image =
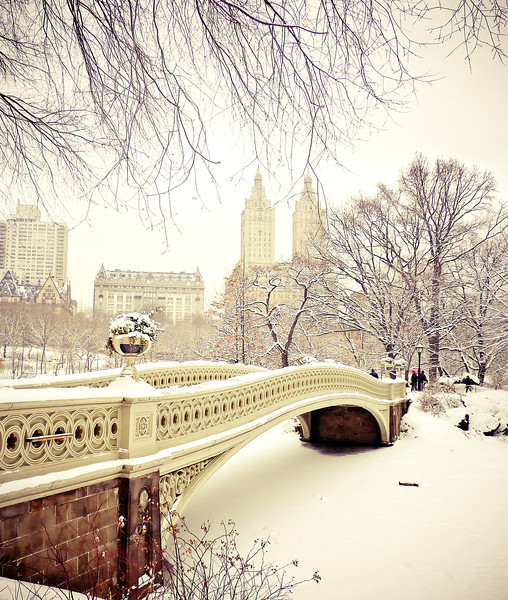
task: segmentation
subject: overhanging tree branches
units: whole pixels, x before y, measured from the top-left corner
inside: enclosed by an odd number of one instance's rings
[[[45,0],[1,0],[0,5],[0,70],[4,78],[0,103],[0,146],[2,150],[4,181],[27,183],[44,198],[44,191],[52,186],[54,191],[71,180],[87,195],[98,185],[114,186],[115,202],[128,203],[124,193],[116,193],[117,182],[137,189],[145,200],[154,195],[158,201],[198,169],[207,168],[219,158],[208,147],[208,136],[229,126],[229,118],[246,135],[254,153],[290,165],[294,146],[302,149],[315,164],[321,156],[337,157],[338,146],[352,142],[359,128],[369,123],[373,110],[395,108],[401,98],[396,93],[414,82],[405,63],[415,46],[410,34],[412,25],[430,16],[435,26],[433,41],[459,37],[468,55],[480,44],[487,44],[503,58],[502,38],[508,15],[508,9],[495,1],[459,1],[447,8],[402,0],[372,2],[365,0],[286,0],[276,3],[265,0]]]

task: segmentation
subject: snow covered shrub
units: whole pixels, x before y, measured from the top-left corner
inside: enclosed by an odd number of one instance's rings
[[[464,397],[463,405],[447,411],[447,418],[462,430],[478,435],[489,436],[499,436],[501,439],[508,435],[508,408],[505,395],[500,391],[487,389],[479,393],[469,394]]]
[[[443,417],[465,432],[470,436],[495,436],[501,440],[508,441],[508,405],[506,401],[506,394],[498,390],[484,388],[475,393],[459,394],[453,392],[453,387],[444,385],[440,383],[428,386],[415,403],[421,410],[438,417]]]
[[[257,539],[247,553],[243,554],[237,544],[238,535],[233,522],[223,523],[219,534],[211,534],[210,524],[203,524],[199,535],[194,534],[188,529],[184,519],[173,514],[169,530],[169,541],[163,561],[165,571],[163,584],[155,597],[167,600],[188,600],[196,598],[217,598],[222,600],[268,598],[272,600],[282,600],[288,598],[294,588],[308,581],[319,582],[321,578],[317,571],[308,579],[295,581],[294,577],[288,577],[287,570],[298,566],[298,560],[292,560],[281,568],[267,561],[266,552],[270,541]]]
[[[421,411],[428,412],[436,416],[444,414],[448,410],[461,405],[462,401],[460,395],[453,392],[453,387],[439,383],[435,384],[430,384],[425,387],[418,400]]]

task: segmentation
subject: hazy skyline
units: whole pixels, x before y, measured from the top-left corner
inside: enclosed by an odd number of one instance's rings
[[[508,95],[508,68],[484,55],[476,57],[473,63],[473,73],[469,72],[467,63],[458,56],[439,61],[431,70],[441,72],[444,78],[430,85],[421,85],[416,98],[410,98],[410,110],[393,115],[396,122],[372,133],[369,140],[358,142],[353,150],[345,149],[339,160],[350,172],[326,164],[315,167],[328,204],[340,204],[356,193],[371,194],[379,181],[394,185],[401,169],[407,166],[417,152],[421,152],[432,161],[438,157],[458,159],[469,167],[476,165],[482,170],[492,170],[498,184],[498,197],[505,199],[508,193],[508,176],[506,169],[508,130],[505,108]],[[193,271],[198,267],[205,278],[206,296],[208,301],[220,290],[223,278],[231,272],[240,255],[240,217],[246,197],[250,195],[257,166],[253,164],[247,167],[238,183],[226,180],[230,173],[243,167],[241,152],[231,155],[228,147],[222,157],[224,165],[217,173],[221,203],[212,195],[202,198],[205,208],[198,199],[175,200],[174,213],[175,224],[167,223],[167,242],[162,226],[148,231],[142,224],[137,213],[119,214],[112,209],[95,206],[89,212],[89,225],[82,223],[70,231],[68,277],[71,282],[73,295],[81,309],[92,304],[94,278],[102,263],[109,269],[168,271]],[[268,197],[276,207],[276,258],[288,257],[291,251],[291,218],[294,202],[303,187],[303,180],[296,186],[294,198],[280,202],[285,193],[261,166],[263,181]],[[222,170],[225,174],[224,181],[219,179]]]

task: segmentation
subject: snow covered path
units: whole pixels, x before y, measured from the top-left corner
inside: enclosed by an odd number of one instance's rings
[[[291,430],[291,423],[285,423],[266,433],[241,451],[212,478],[189,504],[186,511],[187,523],[195,530],[202,521],[234,520],[246,548],[254,538],[270,536],[269,558],[278,565],[296,557],[301,562],[295,574],[298,578],[310,577],[317,568],[322,576],[322,583],[309,582],[295,591],[294,600],[314,598],[321,600],[353,599],[358,600],[484,600],[508,598],[508,444],[498,439],[463,433],[444,418],[434,418],[412,407],[406,418],[410,428],[405,437],[389,448],[334,451],[302,444]],[[401,486],[399,482],[419,483],[419,487]]]

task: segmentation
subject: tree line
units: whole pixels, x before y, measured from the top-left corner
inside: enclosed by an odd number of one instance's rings
[[[482,384],[488,373],[495,382],[506,381],[508,353],[508,216],[504,204],[496,199],[496,185],[492,174],[468,167],[455,160],[437,159],[433,165],[421,154],[402,171],[396,187],[380,184],[372,197],[360,196],[328,211],[322,237],[309,243],[309,258],[297,258],[268,270],[243,271],[240,264],[227,282],[224,294],[213,307],[218,335],[214,346],[214,357],[282,367],[308,360],[309,356],[320,359],[332,358],[363,368],[397,361],[415,367],[415,348],[420,344],[424,347],[423,358],[433,380],[466,372],[475,374]]]
[[[21,303],[2,304],[0,312],[0,378],[19,378],[45,374],[54,375],[66,375],[119,367],[123,363],[120,357],[106,349],[110,319],[107,315],[91,316],[84,313],[71,314],[56,310],[52,306]],[[162,360],[179,361],[198,359],[203,355],[212,327],[204,318],[198,318],[173,324],[161,313],[156,316],[163,328],[158,340],[140,360],[145,362]]]
[[[43,374],[69,374],[90,371],[104,366],[106,356],[104,350],[104,336],[107,329],[107,323],[89,318],[82,313],[73,316],[64,311],[60,312],[49,306],[23,303],[3,304],[0,313],[0,342],[1,346],[0,363],[2,377],[20,378]]]
[[[488,377],[496,386],[508,382],[508,216],[504,203],[498,200],[493,175],[451,160],[437,159],[434,164],[418,154],[402,172],[398,182],[393,188],[381,183],[373,196],[359,196],[327,211],[321,234],[308,243],[309,255],[264,268],[246,269],[240,262],[226,280],[224,292],[214,300],[205,317],[173,324],[158,313],[163,329],[158,342],[142,360],[214,360],[252,364],[273,368],[330,359],[367,370],[373,368],[388,372],[395,364],[416,368],[416,346],[423,345],[422,362],[433,382],[442,376],[454,378],[467,372],[476,375],[481,384]],[[44,306],[4,305],[0,314],[0,340],[3,347],[2,363],[5,376],[19,377],[42,373],[67,374],[120,365],[119,357],[109,357],[104,351],[109,319],[55,313]]]

